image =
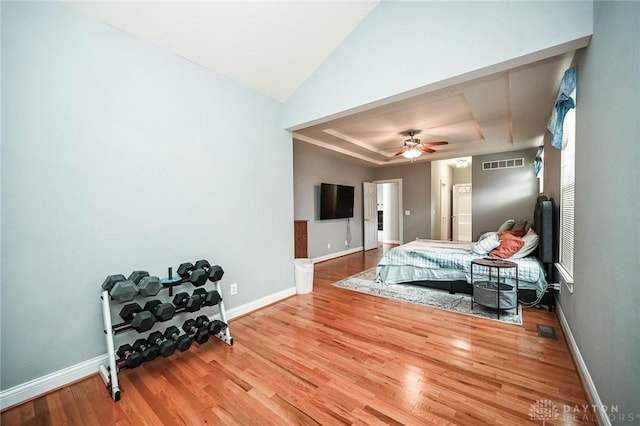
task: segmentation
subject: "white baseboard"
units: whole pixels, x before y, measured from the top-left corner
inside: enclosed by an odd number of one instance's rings
[[[562,309],[561,305],[558,303],[556,306],[556,311],[568,344],[569,348],[577,367],[580,376],[586,388],[588,398],[590,404],[596,411],[595,413],[598,418],[598,423],[601,425],[608,426],[612,425],[608,417],[593,381],[578,347]]]
[[[0,411],[27,401],[79,380],[97,373],[100,365],[108,364],[108,355],[104,354],[24,383],[0,392]],[[226,310],[227,318],[229,320],[246,314],[289,297],[296,294],[295,286],[273,294],[272,294],[251,302]],[[105,398],[108,398],[108,393],[105,389]],[[218,313],[212,317],[219,317]]]
[[[355,252],[363,251],[363,247],[361,246],[342,251],[318,257],[312,259],[313,263],[316,263],[321,262],[350,254],[357,253]]]
[[[29,400],[58,388],[96,373],[100,365],[106,363],[108,358],[107,353],[91,359],[24,383],[4,391],[0,392],[0,409],[2,410]]]
[[[226,310],[226,315],[229,320],[246,314],[287,298],[296,294],[296,287],[292,287],[264,297],[248,303]]]

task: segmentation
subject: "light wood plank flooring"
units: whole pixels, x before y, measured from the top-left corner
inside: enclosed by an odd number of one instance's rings
[[[594,424],[592,412],[584,411],[573,412],[574,407],[588,404],[555,314],[539,309],[524,309],[524,326],[508,325],[407,303],[365,295],[333,287],[331,283],[376,265],[383,248],[315,264],[314,293],[296,296],[229,322],[235,342],[232,348],[216,340],[165,359],[158,359],[120,374],[122,400],[117,403],[110,398],[100,378],[96,375],[5,411],[1,415],[2,425],[59,424],[84,425],[179,425],[226,424],[251,425],[316,424],[469,425],[492,424],[505,425],[543,424],[530,418],[532,404],[546,399],[559,409],[557,418],[544,424]],[[559,341],[538,338],[535,324],[551,325],[556,329]],[[564,414],[564,405],[572,409],[570,417]]]

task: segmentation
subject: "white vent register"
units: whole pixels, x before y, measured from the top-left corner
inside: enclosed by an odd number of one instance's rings
[[[513,158],[515,159],[510,159],[490,161],[486,161],[482,163],[482,171],[489,170],[507,169],[511,168],[524,167],[524,158]]]

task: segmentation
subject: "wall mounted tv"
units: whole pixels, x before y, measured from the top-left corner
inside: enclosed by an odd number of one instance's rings
[[[322,183],[320,193],[320,220],[333,219],[349,218],[353,217],[354,197],[354,187],[334,184]]]

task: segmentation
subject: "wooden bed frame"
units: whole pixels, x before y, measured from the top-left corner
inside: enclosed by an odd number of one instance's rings
[[[537,199],[534,211],[534,222],[532,227],[539,237],[539,242],[536,251],[536,255],[543,265],[547,282],[550,282],[552,268],[555,257],[555,229],[553,216],[554,210],[553,201],[544,195],[540,195]],[[416,281],[409,283],[448,291],[452,294],[456,293],[471,294],[473,288],[465,281],[459,280],[457,281]],[[531,289],[518,289],[518,299],[522,302],[527,303],[531,303],[537,300],[536,291]],[[539,303],[548,307],[549,311],[553,311],[555,304],[555,300],[552,289],[548,288]]]

